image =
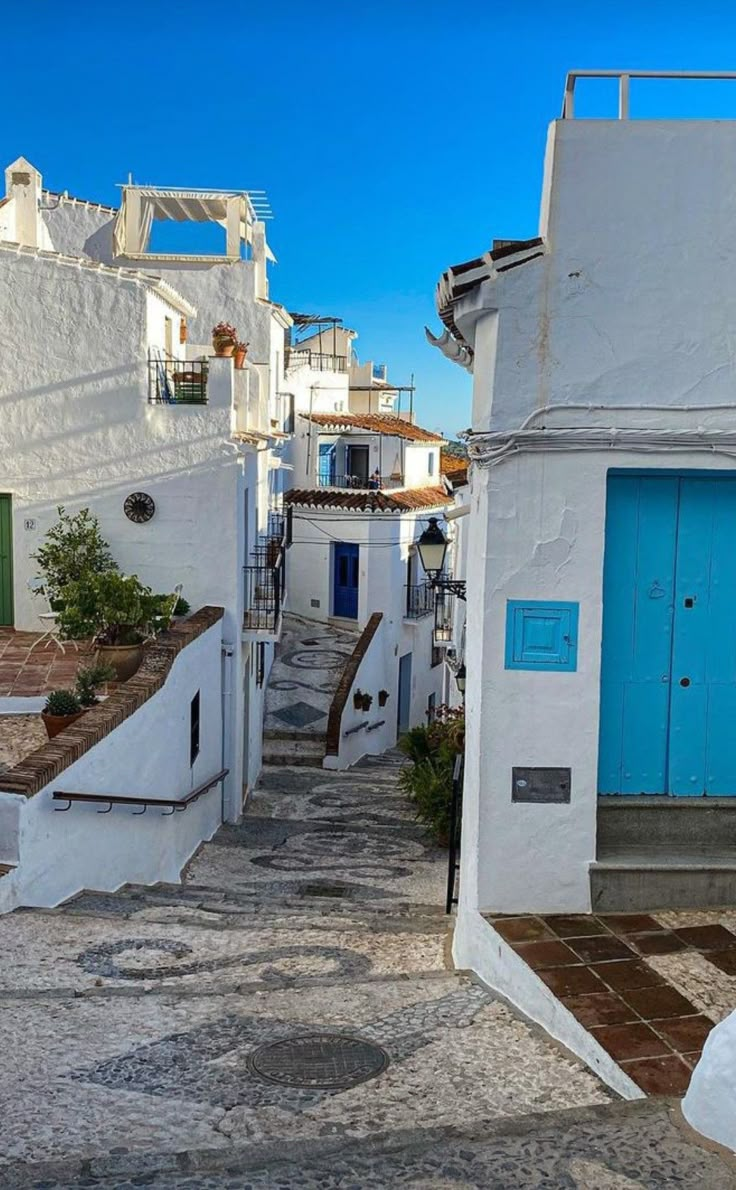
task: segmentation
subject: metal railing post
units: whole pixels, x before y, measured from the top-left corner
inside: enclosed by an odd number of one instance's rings
[[[629,104],[630,76],[627,74],[621,74],[619,81],[619,114],[618,119],[623,120],[629,118]]]
[[[566,78],[563,106],[563,111],[562,116],[566,119],[570,119],[574,118],[574,100],[575,74],[569,72]]]

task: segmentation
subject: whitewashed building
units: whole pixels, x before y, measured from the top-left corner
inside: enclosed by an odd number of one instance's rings
[[[391,385],[384,365],[360,364],[352,346],[358,335],[335,320],[294,314],[295,329],[301,326],[304,338],[292,343],[287,359],[286,386],[294,413],[293,436],[287,449],[291,485],[283,498],[292,513],[292,543],[288,557],[289,610],[295,614],[323,622],[365,629],[374,613],[382,613],[381,627],[371,649],[382,657],[376,676],[389,698],[380,714],[376,709],[361,741],[367,751],[380,752],[394,744],[399,733],[423,721],[446,697],[445,653],[434,640],[435,597],[423,571],[414,545],[432,515],[440,517],[453,503],[452,489],[441,472],[442,435],[416,425],[408,408],[401,414],[400,401],[409,386]]]
[[[264,691],[283,604],[284,521],[280,509],[280,453],[288,436],[282,405],[285,332],[292,322],[286,310],[268,299],[267,262],[272,258],[255,200],[249,194],[124,187],[119,210],[44,190],[40,173],[22,158],[6,169],[6,191],[0,209],[0,625],[33,630],[43,609],[27,588],[36,571],[31,557],[56,519],[56,506],[91,508],[122,570],[135,573],[156,591],[172,591],[179,582],[192,608],[211,603],[223,607],[223,767],[229,769],[222,812],[229,821],[239,818],[244,796],[260,772]],[[225,241],[220,255],[156,251],[150,235],[157,220],[210,223]],[[234,324],[250,349],[245,369],[235,370],[232,359],[213,358],[210,330],[220,319]],[[125,501],[136,494],[150,497],[146,518],[130,519]]]
[[[620,75],[620,118],[576,119],[573,107],[575,76],[568,78],[564,114],[549,127],[538,236],[523,240],[498,240],[477,258],[449,269],[438,284],[437,305],[445,330],[435,342],[451,359],[473,370],[471,517],[468,552],[467,743],[457,956],[476,966],[482,912],[587,912],[733,903],[736,857],[728,844],[736,802],[736,633],[732,611],[736,589],[736,364],[734,355],[736,219],[736,123],[726,120],[627,119],[632,73]]]

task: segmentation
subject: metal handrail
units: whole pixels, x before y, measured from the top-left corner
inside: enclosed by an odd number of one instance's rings
[[[208,361],[204,360],[182,360],[159,353],[158,358],[150,353],[148,362],[149,382],[149,403],[158,404],[207,404]]]
[[[614,78],[619,80],[619,119],[629,119],[629,84],[631,78],[646,79],[709,80],[736,80],[736,72],[699,71],[597,70],[577,70],[568,72],[566,77],[562,111],[562,119],[574,119],[574,96],[575,82],[580,78]]]
[[[97,814],[106,814],[111,812],[113,805],[143,805],[143,810],[134,812],[138,815],[144,814],[148,806],[163,806],[171,808],[161,813],[165,816],[169,816],[177,811],[185,811],[187,807],[225,778],[229,774],[229,769],[223,769],[210,779],[203,783],[181,799],[164,799],[133,795],[121,795],[95,794],[79,792],[53,791],[52,800],[67,801],[68,805],[64,807],[54,806],[55,812],[66,812],[71,809],[72,802],[97,802],[108,803],[108,810],[98,810]]]

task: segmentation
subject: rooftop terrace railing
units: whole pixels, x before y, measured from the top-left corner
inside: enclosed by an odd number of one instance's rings
[[[578,79],[618,79],[618,119],[628,119],[630,112],[630,79],[700,80],[721,81],[736,80],[736,72],[700,71],[592,70],[570,71],[566,77],[562,114],[562,119],[574,119],[574,100],[575,84]]]
[[[348,371],[347,356],[296,348],[288,351],[285,362],[287,370],[299,366],[305,366],[318,371],[343,373]]]
[[[319,488],[327,488],[350,489],[364,491],[389,490],[401,488],[405,485],[403,477],[395,475],[378,477],[374,476],[367,477],[351,475],[318,475],[318,484]]]

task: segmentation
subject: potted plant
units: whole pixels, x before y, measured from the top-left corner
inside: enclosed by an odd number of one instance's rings
[[[61,689],[51,692],[48,696],[41,717],[49,739],[53,738],[80,718],[85,712],[77,695],[73,690]]]
[[[126,576],[116,572],[88,575],[67,585],[64,591],[64,606],[59,615],[59,628],[64,638],[71,639],[92,636],[97,646],[97,658],[100,663],[112,665],[118,681],[124,682],[133,675],[141,663],[145,641],[169,625],[170,613],[164,614],[164,602],[171,597],[156,595],[134,575]]]
[[[241,370],[244,368],[249,345],[249,342],[237,341],[235,345],[234,356],[234,365],[236,369]]]
[[[358,688],[353,695],[353,705],[355,710],[361,710],[363,706],[363,701],[364,695],[362,691]]]
[[[78,672],[74,689],[59,689],[49,694],[41,715],[48,737],[53,738],[81,717],[86,711],[99,702],[97,691],[106,682],[115,676],[114,671],[110,666],[98,664],[81,668]]]
[[[384,689],[379,691],[378,698],[379,707],[384,707],[388,701],[390,696],[388,691]]]
[[[59,610],[63,603],[63,590],[71,582],[88,573],[104,573],[118,570],[107,543],[101,535],[97,518],[86,507],[73,515],[66,512],[62,505],[57,508],[58,522],[45,534],[45,542],[32,557],[39,567],[53,610]]]
[[[362,698],[362,710],[365,712],[369,712],[373,701],[373,697],[369,693],[365,693]]]
[[[83,709],[87,709],[99,703],[97,695],[99,688],[107,682],[115,678],[115,671],[110,665],[97,663],[89,666],[80,668],[77,673],[75,688],[75,692]]]
[[[217,357],[232,357],[238,340],[236,328],[227,322],[221,321],[213,327],[212,336],[213,348]]]
[[[399,776],[400,787],[413,803],[417,819],[425,824],[439,846],[448,846],[450,837],[453,778],[456,756],[463,751],[465,725],[463,709],[444,706],[437,707],[434,719],[426,725],[411,728],[399,741],[399,746],[411,763],[402,769]]]

